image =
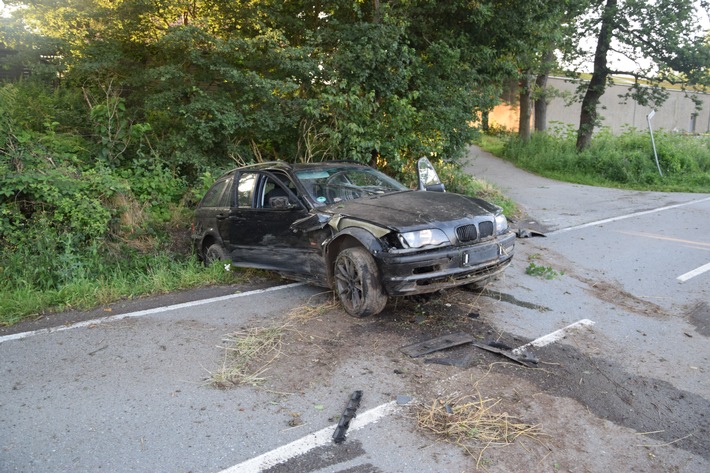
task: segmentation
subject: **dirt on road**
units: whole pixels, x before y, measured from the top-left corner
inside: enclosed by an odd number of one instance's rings
[[[592,327],[579,330],[561,342],[534,351],[538,363],[526,366],[468,343],[414,358],[402,352],[402,347],[450,334],[469,333],[478,344],[514,348],[529,342],[495,330],[486,317],[501,304],[526,304],[522,301],[493,291],[472,292],[463,288],[431,296],[400,299],[390,304],[383,314],[370,319],[354,319],[345,315],[327,292],[307,306],[297,308],[273,325],[284,328],[277,358],[256,361],[252,366],[264,379],[262,389],[294,397],[320,384],[328,383],[335,371],[354,370],[366,397],[374,377],[390,377],[407,387],[388,394],[393,400],[404,391],[414,400],[408,409],[410,428],[430,437],[434,452],[439,441],[460,443],[462,455],[470,455],[472,470],[496,472],[597,472],[616,471],[645,472],[706,472],[710,463],[710,405],[705,398],[675,388],[667,382],[632,375],[603,355],[612,345]],[[454,416],[457,407],[467,404],[483,405],[496,421],[525,426],[532,434],[508,435],[500,439],[486,438],[475,423],[468,426],[470,433],[464,440],[437,433],[416,420],[435,406],[444,406],[451,411],[451,422],[462,422]],[[297,414],[284,412],[284,426],[298,425]],[[546,308],[529,304],[543,316]],[[619,299],[619,304],[630,305],[632,301]]]

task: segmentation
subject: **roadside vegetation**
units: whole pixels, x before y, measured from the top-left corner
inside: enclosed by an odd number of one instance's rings
[[[233,161],[203,162],[196,171],[194,167],[183,168],[164,158],[152,147],[155,136],[148,125],[138,126],[121,122],[126,113],[122,100],[114,98],[96,112],[82,108],[83,94],[51,87],[41,81],[32,80],[0,86],[0,192],[0,325],[12,325],[22,320],[53,312],[74,309],[84,310],[120,300],[215,284],[228,284],[252,279],[254,271],[226,270],[222,267],[204,268],[193,253],[190,241],[192,210],[217,175],[239,164]],[[515,212],[514,204],[489,185],[463,173],[456,163],[440,160],[436,163],[449,191],[481,196],[501,205],[510,216]],[[387,171],[413,185],[414,164],[414,160],[395,171],[391,165]]]
[[[576,132],[572,127],[552,127],[550,132],[533,134],[529,140],[521,140],[516,134],[500,133],[483,137],[477,142],[481,147],[498,156],[505,158],[521,168],[542,176],[563,181],[595,186],[654,191],[710,193],[710,135],[687,135],[660,130],[654,132],[658,158],[657,165],[649,132],[630,128],[618,135],[613,134],[607,129],[603,129],[597,134],[589,147],[580,153],[576,148]]]
[[[190,247],[191,211],[217,175],[238,165],[277,159],[293,162],[352,159],[374,166],[405,183],[412,183],[416,158],[430,156],[449,191],[480,196],[503,207],[507,215],[515,217],[515,205],[494,188],[463,173],[458,164],[501,95],[502,84],[547,74],[556,66],[544,60],[567,32],[562,17],[584,18],[594,2],[449,2],[326,1],[316,8],[308,1],[212,2],[69,2],[58,11],[54,0],[10,1],[0,15],[0,166],[0,326],[56,311],[96,307],[116,300],[250,278],[253,273],[201,267]],[[601,134],[598,145],[575,157],[566,137],[536,134],[528,141],[509,138],[498,142],[502,154],[522,166],[560,178],[586,179],[590,169],[600,173],[599,185],[616,185],[613,179],[643,188],[685,190],[681,183],[699,190],[707,183],[707,154],[693,155],[688,144],[659,138],[661,161],[670,178],[658,179],[648,169],[646,140],[627,137],[627,154],[618,154],[619,144]]]

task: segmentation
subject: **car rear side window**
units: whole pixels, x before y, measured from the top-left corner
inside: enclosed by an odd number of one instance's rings
[[[217,207],[221,205],[229,196],[227,195],[230,193],[224,191],[227,186],[232,180],[224,180],[216,182],[207,192],[203,198],[201,204],[202,207]],[[226,194],[224,198],[221,198],[223,194]]]

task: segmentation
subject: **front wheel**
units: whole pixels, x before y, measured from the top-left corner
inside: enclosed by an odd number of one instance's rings
[[[346,312],[350,315],[356,317],[365,317],[378,314],[384,309],[387,299],[381,284],[376,263],[370,253],[360,246],[343,250],[336,259],[334,271],[335,275],[335,290]]]

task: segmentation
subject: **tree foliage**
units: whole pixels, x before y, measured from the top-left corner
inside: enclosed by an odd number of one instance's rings
[[[16,53],[1,60],[24,64],[31,78],[3,86],[0,98],[0,246],[0,272],[16,268],[14,281],[43,282],[42,288],[60,288],[72,272],[94,278],[108,257],[114,268],[126,248],[155,251],[171,214],[183,204],[194,204],[204,183],[230,165],[269,159],[297,160],[350,159],[376,164],[395,176],[410,169],[414,159],[424,154],[452,162],[463,155],[475,132],[476,115],[491,108],[498,98],[502,78],[517,73],[517,59],[534,28],[526,12],[513,22],[501,23],[500,18],[529,7],[530,1],[337,0],[329,1],[236,0],[30,0],[4,2],[17,7],[9,18],[1,17],[0,43]],[[27,248],[42,248],[34,256]],[[26,272],[28,265],[42,272]],[[535,0],[533,10],[545,3]]]
[[[631,75],[635,81],[628,94],[623,99],[631,98],[643,105],[661,104],[667,96],[663,87],[664,83],[677,84],[690,91],[708,86],[708,66],[710,62],[710,50],[707,40],[703,35],[700,18],[707,15],[709,4],[706,0],[697,2],[689,0],[659,0],[652,2],[644,0],[592,0],[584,13],[578,17],[570,43],[576,47],[567,50],[567,60],[574,61],[589,57],[589,52],[584,49],[585,38],[592,38],[595,46],[592,54],[593,70],[591,79],[584,84],[582,106],[576,147],[581,150],[589,146],[594,128],[599,124],[598,103],[608,84],[613,81],[612,75]],[[623,63],[610,63],[612,52],[626,59]]]

